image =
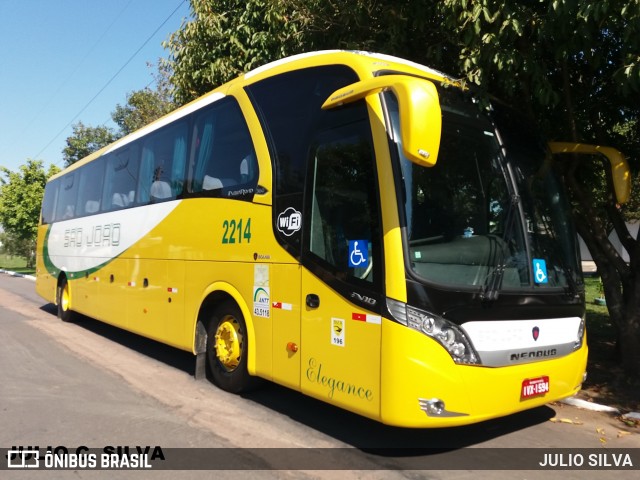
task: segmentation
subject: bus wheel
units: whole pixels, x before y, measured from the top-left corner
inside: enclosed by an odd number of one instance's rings
[[[214,383],[223,390],[233,393],[239,393],[247,390],[253,386],[253,379],[249,374],[247,368],[247,334],[245,321],[237,305],[230,301],[225,301],[216,308],[209,323],[207,334],[207,347],[206,351],[207,363],[207,369]]]
[[[57,291],[57,317],[66,322],[70,322],[74,320],[74,314],[71,309],[71,299],[69,283],[65,277],[59,283]]]

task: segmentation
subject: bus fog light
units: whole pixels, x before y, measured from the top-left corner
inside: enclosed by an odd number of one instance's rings
[[[419,398],[419,403],[420,409],[424,412],[430,417],[456,417],[467,416],[467,413],[460,412],[448,411],[445,406],[445,402],[438,398],[433,398],[429,399]]]
[[[425,410],[428,415],[436,416],[441,414],[445,409],[445,405],[443,401],[439,399],[433,399],[425,402]]]

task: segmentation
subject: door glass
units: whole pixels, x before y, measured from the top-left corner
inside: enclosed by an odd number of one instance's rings
[[[379,225],[373,152],[367,121],[361,121],[327,130],[318,135],[312,146],[312,185],[310,227],[308,239],[309,250],[322,266],[330,270],[339,280],[376,282],[374,265],[379,262]]]

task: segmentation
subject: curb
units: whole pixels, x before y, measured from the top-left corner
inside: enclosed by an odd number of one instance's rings
[[[15,272],[3,269],[0,269],[0,273],[3,273],[8,275],[17,277],[21,278],[25,278],[34,281],[36,280],[36,277],[32,275],[28,275]]]
[[[587,401],[576,397],[570,397],[559,401],[561,403],[592,411],[613,413],[617,414],[621,412],[616,408]]]
[[[595,403],[574,397],[570,397],[559,401],[561,403],[592,411],[611,413],[615,415],[620,415],[621,411],[617,408]],[[621,415],[622,419],[636,422],[640,422],[640,412],[629,412]]]

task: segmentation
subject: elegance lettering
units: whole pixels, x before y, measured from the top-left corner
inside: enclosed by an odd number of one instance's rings
[[[329,398],[333,398],[336,391],[347,395],[351,395],[355,397],[369,401],[373,401],[373,393],[371,390],[364,387],[349,383],[342,380],[325,375],[322,371],[322,364],[317,362],[315,358],[311,358],[310,357],[306,374],[308,380],[328,388],[329,389],[328,396]]]

